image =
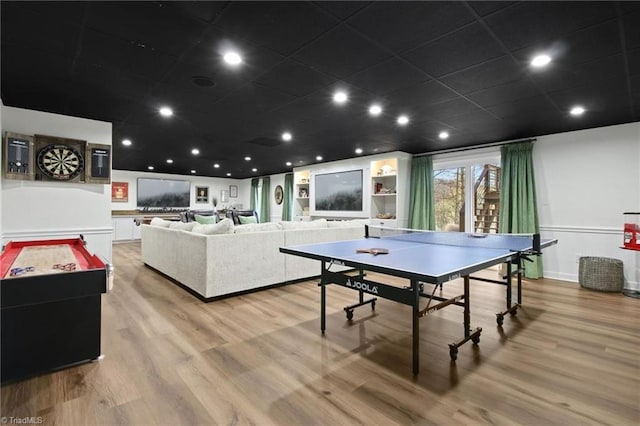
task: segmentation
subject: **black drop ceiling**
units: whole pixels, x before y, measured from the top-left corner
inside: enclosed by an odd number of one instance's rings
[[[363,148],[363,155],[397,150],[418,153],[638,121],[640,112],[640,2],[207,2],[1,2],[1,94],[4,105],[113,122],[113,168],[123,170],[146,171],[151,164],[156,172],[224,177],[243,178],[286,172],[295,167],[315,163],[317,154],[330,161],[353,157],[355,148]],[[245,64],[234,71],[222,63],[220,52],[225,45],[235,46],[244,56]],[[532,70],[528,61],[537,52],[549,52],[554,60],[545,70]],[[350,101],[341,107],[331,103],[332,92],[339,88],[349,91]],[[366,111],[371,102],[381,102],[384,115],[371,118]],[[567,111],[576,103],[588,108],[582,117],[571,117]],[[163,104],[173,108],[175,115],[168,120],[156,113]],[[408,114],[410,125],[400,128],[395,121],[398,114]],[[294,140],[284,143],[279,135],[290,130]],[[447,141],[439,140],[438,132],[445,130],[451,134]],[[134,141],[130,148],[120,144],[124,138]],[[200,150],[198,157],[191,154],[192,147]]]

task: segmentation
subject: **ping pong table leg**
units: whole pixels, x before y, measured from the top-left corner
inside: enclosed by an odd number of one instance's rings
[[[412,334],[413,368],[413,374],[417,375],[419,371],[419,320],[420,316],[419,311],[420,294],[419,287],[419,282],[415,280],[411,280],[411,284],[413,291],[414,297],[412,311],[412,317],[413,321],[412,326]]]
[[[522,264],[522,259],[518,255],[517,264],[518,271],[517,276],[517,301],[518,305],[522,305],[522,273],[523,269]]]
[[[470,278],[468,275],[464,277],[464,304],[463,306],[464,310],[463,314],[464,338],[461,339],[449,345],[451,361],[455,361],[457,359],[458,349],[460,346],[470,340],[476,345],[479,344],[482,328],[478,327],[474,330],[471,330],[470,307],[470,284],[469,286]]]
[[[326,325],[326,287],[324,277],[324,273],[326,269],[326,264],[323,260],[321,263],[322,272],[321,270],[321,280],[320,284],[321,290],[321,331],[323,335],[325,333]]]
[[[506,310],[496,314],[496,318],[498,326],[502,326],[504,321],[504,317],[507,313],[513,316],[517,314],[517,310],[522,302],[522,261],[520,255],[514,260],[512,259],[507,262],[507,272],[504,283],[507,287],[506,292]],[[513,281],[512,276],[514,272],[512,265],[515,265],[517,269],[514,271],[517,275],[517,301],[514,305],[512,302],[512,295],[513,291],[512,289]]]

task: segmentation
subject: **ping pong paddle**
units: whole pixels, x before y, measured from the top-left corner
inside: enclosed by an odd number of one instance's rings
[[[374,255],[375,256],[379,254],[388,254],[389,250],[385,248],[370,248],[368,249],[357,249],[356,252],[359,253],[369,253]]]

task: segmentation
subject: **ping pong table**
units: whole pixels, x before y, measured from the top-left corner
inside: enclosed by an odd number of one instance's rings
[[[359,302],[344,308],[348,320],[352,320],[354,308],[369,305],[374,309],[378,297],[398,302],[412,307],[412,330],[413,374],[419,374],[419,319],[451,305],[463,307],[464,336],[449,345],[450,356],[453,361],[457,360],[458,348],[469,340],[475,344],[479,344],[482,328],[471,329],[469,290],[470,279],[492,282],[505,285],[507,289],[507,305],[505,311],[496,314],[498,325],[502,325],[504,316],[508,313],[514,316],[522,301],[522,285],[523,261],[528,260],[528,256],[541,254],[541,249],[556,244],[557,240],[540,240],[539,234],[474,234],[454,232],[417,231],[405,229],[376,227],[365,225],[365,236],[361,239],[283,247],[279,250],[284,253],[321,261],[321,333],[326,333],[326,285],[333,284],[359,291]],[[448,298],[435,295],[436,289],[445,283],[463,277],[463,294]],[[376,272],[409,280],[409,286],[402,287],[365,279],[365,271]],[[471,274],[501,263],[507,263],[507,270],[501,281],[471,276]],[[512,302],[512,278],[517,275],[517,302]],[[336,272],[329,270],[335,264],[349,269]],[[432,292],[425,292],[424,283],[433,284]],[[427,299],[426,307],[420,308],[421,297]],[[367,301],[364,297],[365,293],[374,296]]]

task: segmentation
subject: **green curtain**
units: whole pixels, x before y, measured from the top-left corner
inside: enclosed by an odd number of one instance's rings
[[[291,221],[293,217],[293,173],[289,173],[285,174],[284,181],[284,193],[283,197],[282,218],[283,221]]]
[[[502,164],[499,218],[499,233],[539,233],[539,229],[535,183],[532,154],[533,145],[532,141],[514,144],[509,144],[501,147]],[[533,262],[524,261],[525,277],[532,278],[542,278],[542,259],[538,256],[531,256]]]
[[[270,222],[270,199],[271,195],[270,184],[270,177],[262,177],[262,185],[261,198],[259,210],[259,222]]]
[[[258,195],[259,179],[254,177],[251,181],[250,200],[250,209],[255,211],[256,209],[257,211],[258,201]]]
[[[409,227],[413,229],[435,230],[435,205],[434,194],[433,165],[431,156],[421,156],[412,158],[411,170],[409,220]]]

